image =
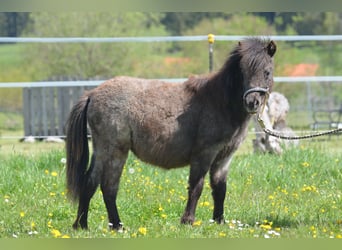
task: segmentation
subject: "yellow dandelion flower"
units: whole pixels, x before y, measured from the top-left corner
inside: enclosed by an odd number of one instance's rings
[[[223,232],[219,232],[219,237],[225,237],[226,235],[227,234]]]
[[[52,228],[51,233],[55,238],[61,237],[62,235],[59,230],[55,229],[53,229]]]
[[[193,223],[193,226],[200,226],[202,223],[202,221],[200,220],[196,221]]]
[[[72,238],[68,235],[63,235],[61,238],[67,239],[65,238]]]
[[[166,217],[167,219],[167,215],[165,214],[161,214],[161,217],[165,219]]]
[[[147,228],[145,227],[139,227],[138,232],[142,235],[146,235],[147,233]]]
[[[54,171],[52,173],[51,171],[51,176],[55,177],[58,176],[58,173]]]
[[[205,202],[201,202],[200,205],[201,206],[206,207],[210,205],[211,204],[207,201],[203,201]]]
[[[276,198],[272,195],[269,195],[268,198],[270,200],[274,200]]]
[[[49,174],[49,170],[45,170],[44,172],[47,176]]]
[[[288,191],[285,189],[283,189],[280,191],[286,195],[288,194]]]
[[[164,210],[160,204],[158,210],[161,211],[163,211]]]
[[[36,226],[35,222],[32,221],[31,224],[31,229],[34,229]]]
[[[342,234],[339,234],[335,236],[337,237],[335,238],[342,239]]]
[[[183,201],[185,201],[187,198],[181,195],[178,197]]]
[[[52,197],[56,196],[56,193],[55,192],[51,192],[48,194]]]
[[[304,167],[309,167],[311,165],[309,163],[305,161],[305,163],[304,161],[301,165]]]
[[[25,217],[25,212],[21,211],[20,213],[20,217],[23,217],[21,218]]]
[[[263,224],[259,227],[265,230],[271,230],[272,228],[272,226],[267,224]]]

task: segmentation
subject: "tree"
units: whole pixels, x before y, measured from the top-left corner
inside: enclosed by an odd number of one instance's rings
[[[21,12],[0,12],[0,36],[11,37],[15,37],[20,36],[23,30],[26,26],[28,24],[29,18],[29,13]]]
[[[320,35],[325,34],[327,35],[340,34],[342,30],[342,26],[341,23],[342,19],[340,14],[335,12],[299,12],[294,15],[293,14],[292,19],[293,23],[292,24],[295,30],[301,35]]]
[[[49,44],[36,44],[28,46],[28,55],[42,72],[47,72],[45,77],[52,76],[75,76],[81,78],[87,78],[98,77],[107,78],[119,74],[130,74],[148,76],[153,69],[149,64],[153,64],[153,55],[158,55],[167,49],[168,44],[162,43],[131,43],[127,44],[123,43],[81,43],[71,44],[51,43]],[[32,28],[25,33],[29,36],[48,37],[107,37],[168,35],[160,21],[164,14],[127,12],[117,13],[85,12],[68,12],[66,13],[58,12],[56,13],[32,13],[31,18],[33,22]],[[148,62],[141,60],[148,55],[150,56]]]
[[[215,35],[239,35],[246,36],[259,35],[263,36],[272,35],[276,35],[276,31],[274,27],[268,24],[265,18],[246,13],[233,14],[230,18],[221,17],[221,18],[204,19],[193,28],[185,31],[182,35],[205,35],[211,33]],[[192,42],[180,44],[184,54],[193,58],[194,65],[193,72],[208,72],[208,49],[208,42],[206,41],[202,43],[196,42]],[[236,42],[215,42],[214,47],[214,70],[218,69],[226,59],[230,50],[232,49]]]
[[[231,16],[233,14],[218,12],[169,12],[165,14],[164,18],[161,19],[162,24],[165,25],[166,29],[173,35],[180,35],[185,32],[185,31],[193,28],[200,22],[205,19],[222,18],[227,18]]]

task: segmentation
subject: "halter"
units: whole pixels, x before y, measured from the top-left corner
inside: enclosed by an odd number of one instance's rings
[[[264,104],[264,106],[267,101],[269,94],[269,88],[256,87],[254,88],[248,89],[243,95],[243,100],[245,100],[248,95],[252,93],[261,93],[266,94],[266,99]]]

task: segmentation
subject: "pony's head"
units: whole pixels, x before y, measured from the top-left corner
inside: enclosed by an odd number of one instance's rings
[[[252,114],[260,111],[260,109],[266,101],[267,96],[271,90],[273,85],[273,57],[276,51],[276,45],[273,41],[254,38],[249,38],[239,43],[236,50],[240,57],[240,68],[242,73],[244,94],[243,95],[243,103],[247,112]]]

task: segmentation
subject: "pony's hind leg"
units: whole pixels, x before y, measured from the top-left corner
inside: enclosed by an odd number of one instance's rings
[[[98,186],[100,180],[99,175],[96,175],[95,171],[94,173],[95,160],[95,156],[93,153],[91,160],[90,166],[89,169],[86,174],[85,182],[82,187],[81,192],[79,199],[79,204],[78,208],[77,217],[73,225],[73,229],[77,229],[80,225],[82,229],[87,229],[88,227],[87,221],[89,205],[90,201],[96,190]]]
[[[108,159],[104,165],[103,173],[100,186],[102,191],[103,197],[106,207],[108,215],[109,225],[108,223],[110,229],[119,230],[123,229],[122,226],[121,220],[120,220],[116,202],[117,194],[119,187],[120,178],[122,173],[123,167],[127,158],[128,150],[125,152],[116,152],[111,159]]]

